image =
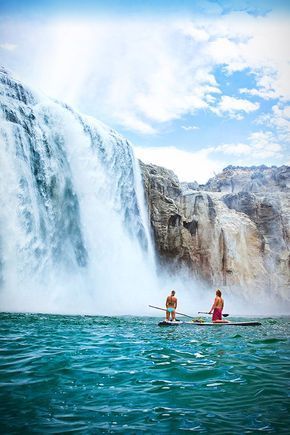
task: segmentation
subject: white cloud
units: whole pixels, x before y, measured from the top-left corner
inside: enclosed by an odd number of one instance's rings
[[[190,126],[183,125],[180,127],[186,131],[190,131],[199,130],[199,127],[194,125],[188,125]]]
[[[193,40],[197,42],[207,42],[210,36],[206,30],[196,27],[193,26],[191,22],[187,22],[181,21],[179,27],[180,32],[188,36]]]
[[[217,106],[212,108],[213,112],[220,116],[227,115],[232,118],[239,119],[243,119],[243,113],[249,113],[255,111],[259,109],[259,103],[253,103],[248,100],[230,97],[231,96],[222,96]]]
[[[228,95],[221,95],[221,88],[215,76],[217,67],[230,77],[233,72],[244,70],[256,80],[256,86],[251,89],[241,88],[241,93],[264,98],[290,99],[290,55],[287,42],[290,38],[289,16],[277,16],[273,13],[257,17],[242,12],[221,15],[221,7],[209,1],[213,13],[208,16],[199,16],[192,19],[168,17],[125,19],[127,18],[63,20],[38,23],[11,22],[3,23],[0,34],[18,43],[17,61],[13,60],[12,65],[19,64],[18,76],[22,75],[25,80],[44,91],[108,122],[145,134],[151,134],[158,131],[160,124],[178,119],[187,114],[193,115],[200,110],[210,110],[220,116],[228,116],[238,119],[258,109],[258,103]],[[10,59],[13,44],[2,44],[4,61]]]
[[[282,146],[276,142],[274,135],[268,131],[261,131],[250,134],[248,139],[248,143],[224,144],[210,149],[216,153],[221,153],[232,156],[237,157],[244,157],[244,164],[247,164],[248,160],[254,160],[257,162],[260,160],[272,158],[278,158],[282,157]]]
[[[123,114],[118,114],[118,119],[122,124],[124,126],[128,129],[134,131],[138,131],[139,133],[146,134],[152,134],[156,133],[156,131],[151,125],[147,123],[142,121],[132,114],[128,113],[121,113]]]
[[[266,125],[267,127],[275,130],[278,140],[290,144],[290,105],[286,105],[282,103],[278,104],[273,106],[271,113],[262,115],[257,121],[258,124]]]
[[[215,151],[224,153],[225,154],[242,156],[240,155],[248,155],[251,151],[251,146],[246,144],[240,143],[236,143],[238,144],[228,144],[220,145],[215,148]]]
[[[190,152],[181,150],[175,147],[150,147],[148,148],[134,147],[136,156],[145,163],[151,163],[171,169],[178,177],[180,181],[192,181],[196,180],[200,183],[204,183],[216,173],[220,172],[226,165],[226,163],[221,161],[218,162],[210,158],[211,149],[205,149],[195,152]]]
[[[287,42],[290,38],[289,16],[286,12],[284,16],[271,13],[265,16],[254,17],[241,12],[226,15],[212,23],[208,23],[211,27],[212,42],[209,43],[206,49],[216,64],[224,65],[225,69],[230,73],[247,69],[253,74],[256,80],[257,87],[248,90],[242,89],[243,93],[247,92],[250,94],[259,96],[263,98],[280,98],[286,100],[290,100],[290,87],[289,83],[290,69],[290,55]]]
[[[0,45],[0,49],[6,50],[8,51],[12,51],[16,49],[17,47],[17,45],[16,44],[8,43],[1,43]]]
[[[189,44],[189,39],[179,28],[179,23],[174,21],[142,19],[134,21],[112,18],[112,20],[94,21],[58,21],[29,25],[19,24],[5,31],[21,38],[22,44],[18,59],[25,73],[27,82],[43,90],[48,94],[75,106],[110,123],[118,124],[128,129],[150,134],[156,130],[155,125],[177,119],[187,113],[193,114],[195,111],[208,108],[207,98],[213,93],[220,92],[210,66],[203,59],[201,38]],[[196,57],[192,58],[192,49]]]
[[[258,88],[260,89],[254,89],[242,88],[238,91],[242,94],[245,94],[253,96],[260,97],[266,100],[268,100],[276,98],[276,94],[274,90],[275,89],[270,89],[262,88],[264,89]]]

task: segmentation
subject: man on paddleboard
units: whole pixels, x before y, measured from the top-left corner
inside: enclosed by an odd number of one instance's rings
[[[213,304],[209,312],[209,314],[212,314],[212,321],[218,323],[228,323],[228,321],[222,319],[222,313],[224,306],[224,301],[222,297],[222,294],[219,288],[216,291],[216,296]]]
[[[176,291],[172,290],[170,295],[167,297],[166,302],[166,319],[167,321],[172,320],[170,321],[175,321],[175,311],[177,307],[177,299],[175,296],[175,292]],[[170,318],[171,315],[171,320]]]

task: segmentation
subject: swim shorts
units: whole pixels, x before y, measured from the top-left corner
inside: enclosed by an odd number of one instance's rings
[[[213,312],[212,319],[212,321],[221,320],[222,320],[222,309],[219,308],[215,308]]]

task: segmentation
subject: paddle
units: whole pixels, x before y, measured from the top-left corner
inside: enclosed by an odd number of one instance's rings
[[[206,312],[198,312],[198,314],[210,314],[212,313]],[[223,317],[227,317],[230,315],[228,314],[223,314],[222,313]]]
[[[193,317],[186,314],[185,314],[175,311],[175,313],[181,315],[185,317],[187,317],[191,319],[193,319]],[[160,310],[164,311],[168,311],[166,309],[150,305],[149,306],[149,307]]]

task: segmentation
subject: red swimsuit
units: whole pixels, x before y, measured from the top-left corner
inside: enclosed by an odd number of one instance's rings
[[[220,308],[214,308],[213,314],[212,317],[212,321],[221,320],[222,320],[222,309]]]

